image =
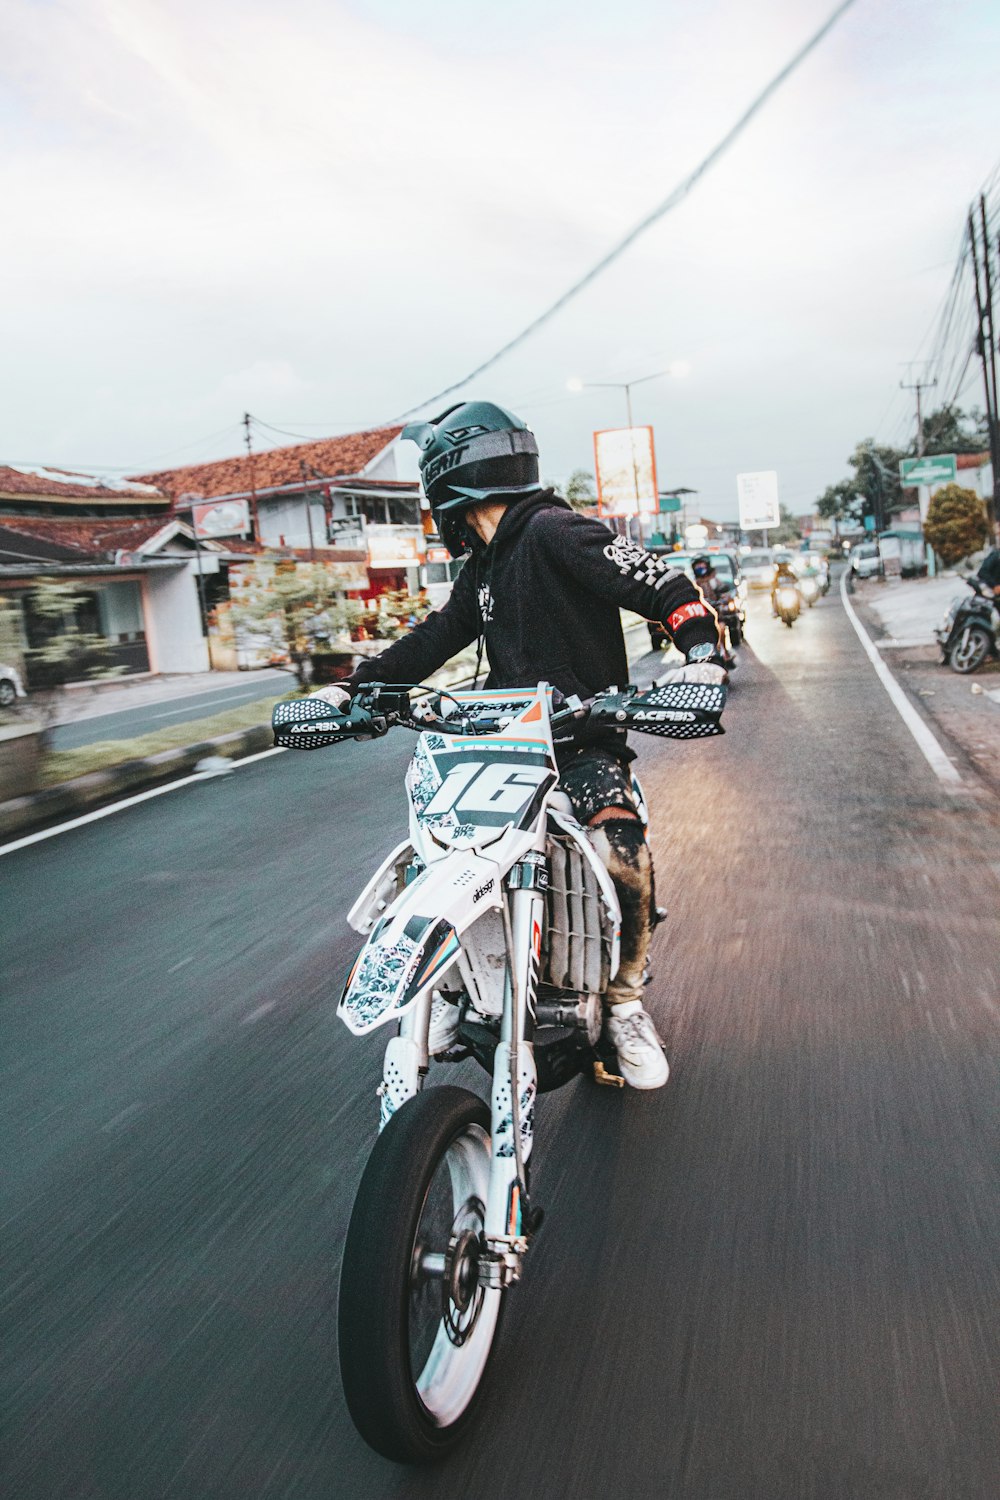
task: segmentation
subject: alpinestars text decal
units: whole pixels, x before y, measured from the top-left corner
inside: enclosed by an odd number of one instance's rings
[[[672,578],[677,576],[677,570],[671,569],[666,562],[653,556],[640,546],[629,540],[617,539],[604,546],[604,556],[617,567],[622,575],[631,576],[638,582],[659,589]]]

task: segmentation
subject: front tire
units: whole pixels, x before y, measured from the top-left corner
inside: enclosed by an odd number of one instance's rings
[[[990,637],[985,631],[976,627],[970,627],[956,642],[951,648],[948,659],[951,670],[964,675],[973,672],[981,666],[990,649]]]
[[[340,1283],[338,1342],[342,1379],[348,1408],[359,1433],[374,1450],[397,1462],[427,1462],[443,1457],[463,1436],[473,1418],[502,1309],[502,1291],[480,1287],[476,1275],[490,1168],[489,1109],[477,1095],[454,1087],[435,1087],[412,1098],[394,1115],[377,1140],[360,1184],[347,1234]]]

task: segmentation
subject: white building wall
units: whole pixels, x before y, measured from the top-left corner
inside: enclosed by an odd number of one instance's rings
[[[181,568],[145,575],[146,634],[152,672],[181,673],[207,671],[210,667],[207,643],[201,632],[201,626],[196,563],[192,561]]]

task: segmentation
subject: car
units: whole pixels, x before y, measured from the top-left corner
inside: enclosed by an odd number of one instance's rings
[[[877,542],[857,544],[851,551],[849,567],[856,578],[866,578],[878,575],[881,569],[881,560]]]
[[[775,558],[771,549],[752,549],[741,556],[740,562],[744,579],[749,589],[770,589],[775,575]]]
[[[26,696],[21,677],[17,670],[11,666],[0,664],[0,707],[7,708],[13,706],[17,698],[22,698]]]

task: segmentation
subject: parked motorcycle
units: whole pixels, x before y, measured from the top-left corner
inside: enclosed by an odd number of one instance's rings
[[[1000,636],[1000,616],[991,591],[977,576],[972,575],[963,580],[973,592],[971,596],[959,595],[952,600],[935,632],[944,659],[954,672],[967,675],[977,670],[989,656],[998,657]]]
[[[399,1462],[443,1457],[470,1426],[509,1287],[517,1282],[542,1213],[529,1191],[536,1094],[559,1087],[581,1072],[622,1088],[614,1051],[602,1036],[602,997],[619,964],[620,911],[614,885],[559,785],[553,742],[575,726],[605,724],[683,740],[720,734],[725,687],[663,680],[648,690],[610,689],[587,702],[563,699],[543,683],[523,690],[438,694],[411,703],[410,691],[371,684],[341,714],[314,698],[279,703],[272,714],[276,743],[302,749],[381,735],[399,724],[421,733],[406,778],[410,807],[409,836],[385,859],[347,916],[367,938],[347,982],[337,1013],[356,1037],[393,1022],[380,1089],[380,1132],[359,1186],[344,1250],[339,1303],[339,1353],[346,1401],[359,1432],[376,1451]],[[463,1088],[426,1088],[432,1005],[443,998],[461,1009],[457,1044],[437,1061],[452,1062],[471,1056],[492,1076],[491,1104]]]
[[[776,617],[782,621],[790,629],[801,612],[801,598],[798,586],[789,582],[781,582],[775,592],[775,607]]]

